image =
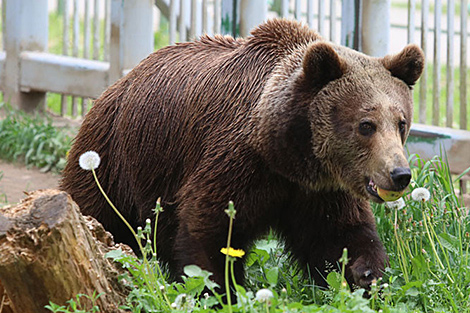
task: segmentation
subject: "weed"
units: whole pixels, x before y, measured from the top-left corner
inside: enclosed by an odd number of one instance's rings
[[[91,313],[100,312],[99,307],[95,304],[97,299],[102,295],[95,292],[90,296],[83,294],[78,294],[73,300],[73,298],[67,301],[68,305],[66,306],[60,306],[50,302],[50,304],[45,306],[45,308],[55,313],[61,312],[62,313]],[[83,303],[82,299],[86,300],[85,302],[91,304],[87,305]],[[91,307],[90,309],[86,309],[87,307]]]
[[[326,277],[327,289],[316,287],[309,277],[302,277],[283,252],[283,243],[270,234],[265,240],[259,241],[245,257],[247,277],[244,287],[237,285],[233,273],[233,263],[236,257],[243,257],[243,251],[230,248],[231,231],[229,231],[227,247],[222,247],[221,252],[227,255],[225,291],[236,296],[237,302],[232,304],[216,291],[218,286],[210,280],[210,273],[194,265],[188,266],[184,269],[183,283],[169,282],[158,262],[156,252],[156,222],[153,229],[150,220],[133,232],[144,258],[131,257],[118,250],[108,253],[108,257],[120,264],[129,271],[120,278],[130,286],[132,290],[122,308],[132,312],[174,311],[181,312],[386,312],[465,312],[469,306],[470,282],[469,250],[470,238],[469,216],[460,199],[455,194],[453,181],[447,163],[437,157],[427,162],[414,155],[409,158],[413,174],[410,190],[401,200],[393,203],[372,205],[377,219],[377,227],[390,256],[390,265],[385,271],[384,276],[371,286],[366,298],[364,289],[350,288],[344,279],[345,267],[349,261],[346,249],[338,261],[339,267],[332,270]],[[231,202],[227,213],[232,220],[236,212]],[[157,201],[155,219],[164,212]],[[99,163],[89,164],[88,169],[93,172]],[[231,278],[233,286],[228,285]]]
[[[17,111],[4,104],[0,104],[0,107],[6,114],[5,118],[0,119],[0,158],[9,161],[22,161],[28,166],[34,166],[40,168],[42,172],[49,171],[59,172],[64,168],[66,161],[66,154],[70,147],[74,130],[70,128],[59,129],[53,126],[51,120],[44,116],[39,114],[33,115],[27,114],[21,111]]]

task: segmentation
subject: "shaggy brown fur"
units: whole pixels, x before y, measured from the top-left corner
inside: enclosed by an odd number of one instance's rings
[[[249,38],[203,37],[197,41],[164,48],[150,55],[131,72],[104,92],[87,115],[71,150],[61,185],[79,205],[84,213],[96,217],[118,240],[133,244],[133,238],[101,196],[90,173],[78,168],[78,157],[88,150],[96,150],[102,158],[97,174],[106,192],[134,227],[144,224],[145,219],[151,217],[157,198],[162,197],[164,209],[158,224],[158,254],[175,276],[181,275],[184,265],[195,264],[212,272],[215,281],[223,285],[224,256],[219,251],[226,243],[228,218],[224,212],[229,200],[233,200],[237,211],[233,234],[233,248],[248,249],[254,240],[272,228],[283,237],[292,254],[321,284],[326,262],[336,264],[344,247],[349,248],[348,280],[364,287],[380,275],[387,258],[377,234],[368,199],[382,201],[370,187],[375,184],[386,190],[402,190],[408,183],[405,177],[398,181],[391,173],[397,168],[407,170],[403,147],[412,119],[412,101],[410,87],[419,77],[423,67],[423,54],[417,46],[408,46],[398,55],[376,59],[328,42],[306,27],[292,21],[274,20],[259,26]],[[236,262],[238,279],[243,280],[242,262]]]

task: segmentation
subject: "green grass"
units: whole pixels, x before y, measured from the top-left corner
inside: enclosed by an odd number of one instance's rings
[[[3,110],[5,117],[0,120],[0,158],[7,161],[24,163],[28,166],[33,166],[41,169],[41,171],[49,171],[60,172],[65,165],[66,159],[66,154],[70,147],[72,138],[77,130],[70,128],[64,128],[60,129],[53,126],[51,119],[39,114],[32,115],[19,111],[12,110],[9,106],[0,103],[0,110]]]
[[[128,255],[119,250],[111,252],[107,256],[130,270],[121,278],[132,290],[122,308],[131,312],[232,312],[467,312],[470,304],[470,228],[468,210],[456,195],[454,186],[459,177],[453,180],[446,162],[437,157],[427,162],[413,155],[410,160],[413,176],[409,191],[404,197],[404,208],[396,209],[388,205],[373,204],[379,233],[390,257],[390,264],[383,276],[371,289],[368,297],[363,297],[365,290],[351,288],[344,281],[344,267],[348,260],[346,250],[338,261],[339,265],[327,277],[329,289],[322,289],[315,286],[314,282],[299,273],[283,252],[283,244],[272,235],[261,241],[246,255],[247,279],[244,287],[238,286],[230,291],[238,298],[237,303],[227,304],[222,300],[223,295],[215,292],[209,273],[195,266],[185,267],[185,283],[169,282],[156,259],[155,248],[156,238],[152,236],[156,232],[157,224],[153,230],[149,219],[135,234],[143,256],[142,260]],[[430,199],[425,201],[414,200],[411,195],[416,188],[424,188],[430,192]],[[232,280],[231,270],[237,258],[228,257],[226,280]],[[268,289],[269,300],[263,303],[257,296],[259,289]],[[53,312],[76,312],[56,305]],[[236,211],[230,209],[226,211],[232,219]],[[156,214],[165,214],[157,203]],[[213,290],[213,295],[203,293],[205,289]]]

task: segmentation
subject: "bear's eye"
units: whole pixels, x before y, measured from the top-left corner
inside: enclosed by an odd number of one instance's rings
[[[401,134],[404,134],[406,130],[406,121],[400,121],[398,125],[399,126],[399,130]]]
[[[375,133],[376,129],[376,125],[374,123],[367,121],[363,121],[365,122],[361,122],[359,126],[359,133],[364,136],[370,136]]]

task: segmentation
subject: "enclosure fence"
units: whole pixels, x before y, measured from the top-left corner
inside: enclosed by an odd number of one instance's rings
[[[467,78],[470,57],[467,51],[469,33],[468,29],[469,0],[383,0],[379,1],[347,0],[134,0],[2,0],[0,66],[0,88],[4,95],[4,100],[23,110],[29,111],[48,108],[63,116],[83,117],[92,105],[91,99],[95,99],[111,84],[124,75],[155,49],[169,44],[196,39],[203,34],[229,34],[235,36],[247,36],[252,28],[264,20],[275,17],[281,17],[299,20],[316,30],[325,38],[335,43],[348,46],[374,56],[398,52],[408,43],[416,43],[425,51],[427,66],[414,91],[415,100],[418,104],[417,119],[421,124],[445,127],[444,131],[455,129],[469,130],[470,115],[468,93],[469,83]],[[459,154],[458,169],[468,164],[468,146],[464,146]],[[469,132],[448,135],[460,142],[470,142]],[[452,141],[446,149],[455,150]]]

